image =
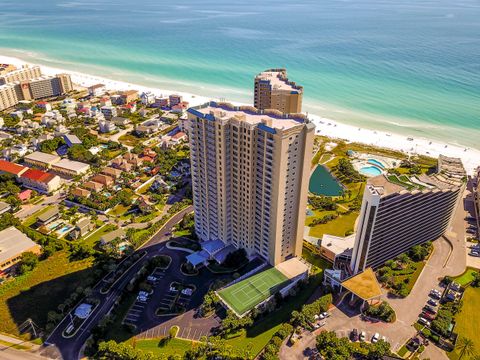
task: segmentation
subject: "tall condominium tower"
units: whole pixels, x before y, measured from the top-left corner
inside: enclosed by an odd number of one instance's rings
[[[459,181],[445,178],[443,174],[436,177],[423,176],[413,177],[408,181],[397,179],[392,183],[383,175],[369,179],[364,194],[360,217],[357,226],[357,230],[350,268],[356,273],[370,267],[376,268],[408,250],[413,246],[435,240],[444,234],[448,227],[459,196],[465,186]]]
[[[286,69],[270,69],[259,74],[255,77],[254,100],[254,106],[258,109],[262,110],[269,109],[274,109],[284,113],[301,113],[302,109],[302,105],[303,87],[298,85],[295,83],[288,80]]]
[[[263,111],[250,107],[235,107],[231,104],[211,102],[202,106],[188,109],[193,194],[196,233],[202,241],[219,239],[226,244],[232,244],[238,248],[244,248],[249,255],[257,254],[273,265],[301,254],[310,168],[315,126],[302,114],[285,115],[277,111]]]

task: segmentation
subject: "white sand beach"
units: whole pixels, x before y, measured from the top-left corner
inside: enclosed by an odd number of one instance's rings
[[[317,127],[316,134],[342,139],[352,142],[357,142],[401,151],[411,155],[417,154],[435,157],[441,154],[461,158],[468,174],[472,174],[474,170],[480,165],[480,150],[447,144],[425,138],[416,138],[403,135],[360,128],[342,123],[316,115],[308,114]],[[172,90],[153,88],[131,83],[113,80],[105,78],[57,68],[40,65],[44,74],[51,75],[62,73],[70,74],[74,83],[84,87],[99,83],[105,84],[108,90],[123,90],[134,89],[141,92],[150,91],[156,95],[167,96],[174,93],[183,96],[184,100],[189,102],[192,107],[213,100],[219,100],[184,92],[179,92]],[[0,55],[0,63],[9,63],[19,67],[26,64],[33,65],[17,58]]]

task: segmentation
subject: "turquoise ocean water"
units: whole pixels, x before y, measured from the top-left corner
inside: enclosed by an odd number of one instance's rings
[[[20,57],[29,61],[151,86],[189,92],[236,101],[251,102],[253,76],[261,70],[271,67],[287,67],[291,79],[305,86],[305,110],[358,126],[442,140],[480,149],[480,4],[478,0],[400,0],[396,1],[366,0],[245,0],[231,1],[209,0],[181,0],[173,2],[150,0],[135,2],[124,0],[0,0],[0,54]]]

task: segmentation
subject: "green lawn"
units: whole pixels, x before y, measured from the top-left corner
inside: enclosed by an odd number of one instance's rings
[[[478,271],[472,268],[467,268],[465,272],[462,274],[454,278],[454,281],[459,284],[463,286],[467,285],[468,284],[472,281],[474,280],[473,275],[473,274],[477,272]]]
[[[69,263],[67,251],[62,251],[56,253],[49,258],[40,262],[33,271],[2,284],[0,288],[0,332],[4,332],[19,335],[17,327],[30,317],[40,328],[45,328],[48,311],[57,310],[57,306],[65,300],[79,286],[85,287],[87,282],[93,281],[93,275],[92,258]]]
[[[238,314],[241,315],[272,295],[286,285],[287,285],[288,279],[285,275],[275,268],[270,268],[245,279],[218,292],[218,294],[222,299],[226,303]]]
[[[478,304],[480,304],[480,288],[468,287],[464,293],[462,309],[459,314],[455,316],[456,325],[454,332],[458,333],[460,337],[468,338],[474,342],[475,353],[480,353],[480,338],[478,335],[478,328],[480,321],[480,313],[478,310]],[[447,353],[450,359],[455,360],[459,359],[459,355],[456,349],[453,352]],[[469,358],[464,356],[464,359]]]
[[[119,137],[118,141],[123,144],[129,146],[134,146],[138,144],[143,140],[129,133],[128,133]]]
[[[116,226],[112,224],[108,224],[100,228],[95,230],[88,236],[82,240],[84,243],[89,245],[93,248],[99,242],[101,237],[106,234],[114,230],[115,230]]]
[[[164,340],[155,339],[149,340],[136,340],[136,348],[143,351],[151,353],[155,355],[162,355],[166,358],[170,356],[178,356],[183,357],[186,351],[191,349],[195,347],[195,342],[176,338],[173,338],[167,342]]]
[[[108,212],[108,214],[109,216],[120,217],[122,216],[129,210],[130,206],[125,206],[121,204],[118,204]]]
[[[354,211],[349,214],[345,215],[340,215],[337,219],[332,220],[325,224],[321,224],[311,227],[310,236],[321,238],[324,234],[328,234],[336,236],[345,236],[346,231],[353,231],[355,222],[360,212]]]
[[[37,218],[37,217],[46,212],[50,209],[54,207],[53,205],[49,205],[51,206],[47,206],[40,210],[36,212],[27,218],[23,221],[23,225],[28,226],[28,227],[32,225],[36,222]]]
[[[321,255],[315,254],[309,249],[304,246],[302,250],[302,257],[308,262],[316,267],[316,268],[322,270],[331,267],[331,264],[320,256]]]

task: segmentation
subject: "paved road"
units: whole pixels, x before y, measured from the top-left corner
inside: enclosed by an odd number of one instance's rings
[[[45,197],[43,201],[41,203],[34,205],[30,204],[22,206],[22,210],[21,210],[14,214],[18,218],[22,221],[28,217],[32,215],[43,208],[48,206],[51,205],[60,203],[61,201],[64,197],[61,192],[60,192],[51,196]]]
[[[430,289],[438,287],[439,280],[446,275],[460,275],[466,267],[465,228],[466,205],[464,199],[460,199],[452,220],[451,226],[447,230],[445,238],[440,238],[434,242],[434,251],[409,296],[405,299],[391,298],[385,292],[384,297],[396,311],[397,321],[391,325],[381,322],[374,323],[361,320],[358,312],[352,312],[343,303],[331,310],[332,315],[327,321],[326,326],[314,332],[305,332],[300,340],[294,346],[282,345],[280,353],[280,359],[308,359],[303,350],[309,347],[314,349],[316,336],[322,329],[335,331],[338,336],[348,336],[353,327],[367,332],[367,340],[377,332],[386,337],[393,350],[397,350],[412,336],[417,332],[412,325],[416,320],[422,308],[427,300]],[[434,359],[448,359],[445,353],[431,344],[422,356]]]
[[[193,207],[189,206],[172,217],[141,249],[146,251],[147,255],[122,276],[107,294],[101,294],[100,290],[104,284],[101,282],[94,287],[92,295],[100,300],[100,304],[81,327],[73,338],[67,339],[63,338],[62,333],[70,324],[69,315],[67,315],[47,339],[46,344],[41,353],[53,358],[62,358],[65,360],[76,360],[83,345],[90,335],[92,329],[111,309],[116,299],[122,292],[132,277],[143,265],[147,261],[159,253],[163,249],[163,244],[169,237],[165,235],[170,232],[173,226],[182,220],[183,216],[193,210]],[[51,346],[47,345],[54,344]]]

